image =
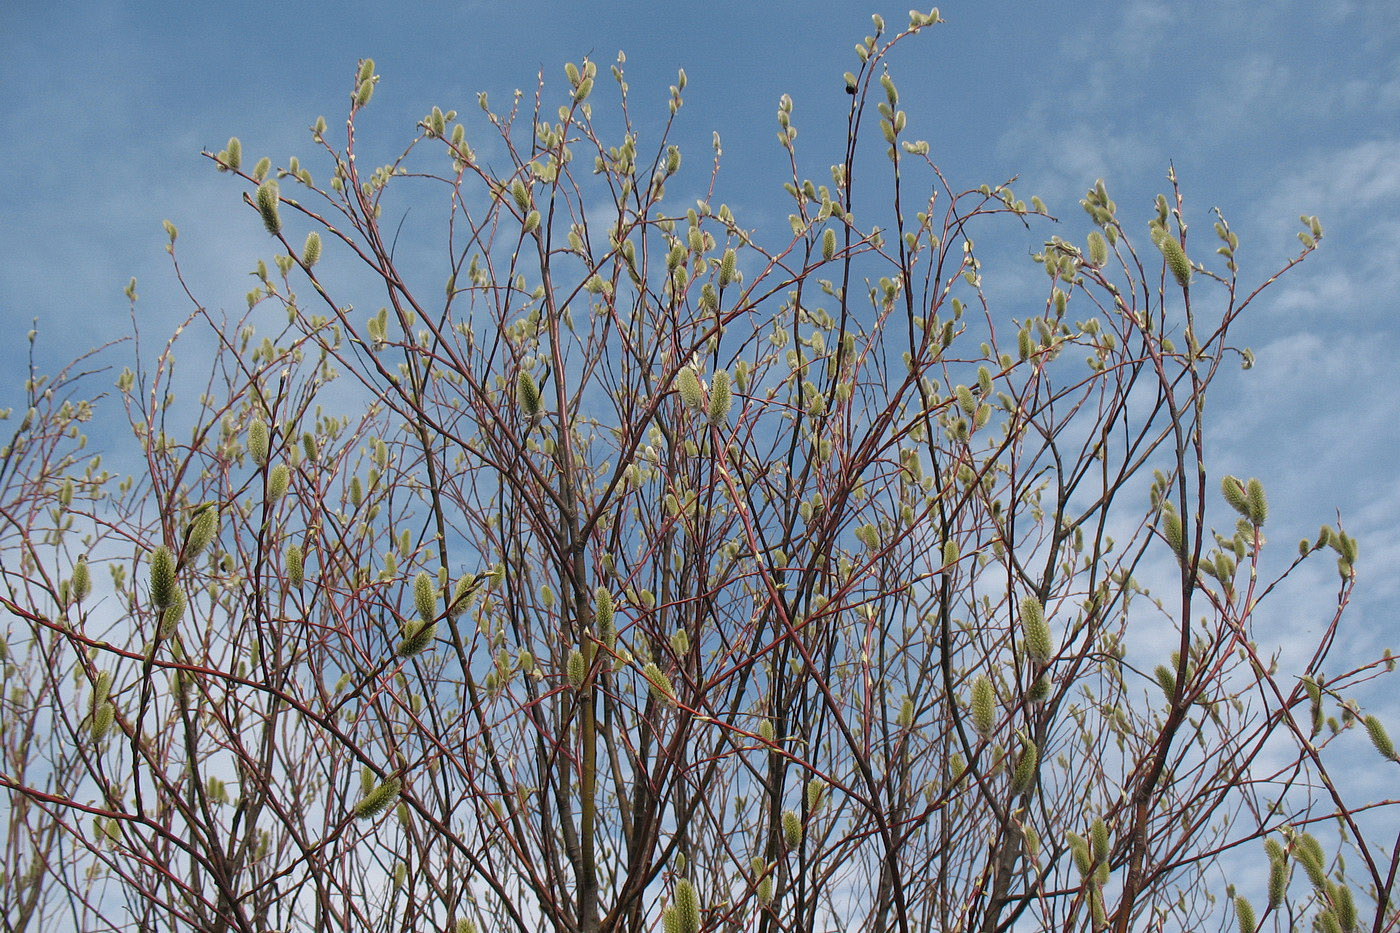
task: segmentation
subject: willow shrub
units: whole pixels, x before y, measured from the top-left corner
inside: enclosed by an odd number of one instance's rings
[[[789,230],[760,240],[725,205],[721,150],[682,153],[672,134],[687,83],[681,72],[654,133],[633,132],[622,65],[572,64],[498,111],[483,94],[474,128],[436,107],[392,162],[357,160],[357,127],[380,79],[371,60],[357,66],[344,135],[317,120],[306,162],[245,158],[238,139],[209,157],[270,237],[242,317],[222,320],[198,305],[155,359],[131,359],[112,399],[80,368],[30,382],[31,409],[3,451],[4,785],[8,790],[3,899],[7,928],[226,930],[935,930],[1385,927],[1395,859],[1368,802],[1347,789],[1362,732],[1393,768],[1392,740],[1354,696],[1390,659],[1329,658],[1353,584],[1356,542],[1337,527],[1262,569],[1268,506],[1259,480],[1217,475],[1203,437],[1219,368],[1251,361],[1230,333],[1260,291],[1237,281],[1237,236],[1223,218],[1187,232],[1175,177],[1148,216],[1124,217],[1100,181],[1058,228],[1006,186],[954,187],[909,124],[887,64],[892,48],[937,23],[936,10],[895,34],[877,19],[848,74],[848,140],[823,178],[801,177],[792,99],[778,105],[778,143],[790,157]],[[1291,570],[1333,552],[1341,570],[1333,608],[1301,666],[1281,670],[1275,610]],[[987,298],[973,232],[1008,224],[1061,232],[1036,251],[1043,286],[1008,309]],[[112,475],[85,437],[97,404],[124,411],[132,431],[96,434],[134,472]],[[177,350],[201,373],[197,408],[172,407]],[[412,227],[396,260],[403,205],[425,203],[432,228]],[[1292,266],[1315,249],[1322,227],[1306,216]]]

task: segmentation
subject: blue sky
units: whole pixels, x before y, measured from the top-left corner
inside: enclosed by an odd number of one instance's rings
[[[0,6],[0,159],[8,178],[0,241],[0,316],[18,334],[40,319],[40,358],[51,365],[131,328],[121,287],[139,278],[138,318],[148,338],[161,337],[186,310],[163,254],[162,218],[180,225],[182,258],[197,294],[211,306],[237,310],[266,240],[232,184],[197,154],[238,134],[249,157],[313,156],[306,129],[318,114],[342,116],[357,58],[372,55],[384,77],[365,127],[387,146],[410,139],[415,122],[435,104],[471,115],[480,89],[502,104],[515,87],[533,88],[538,70],[559,84],[563,62],[591,54],[605,69],[624,48],[636,114],[660,117],[678,66],[690,77],[678,138],[700,160],[715,129],[725,138],[725,178],[750,201],[735,205],[749,224],[780,223],[783,158],[772,137],[778,95],[793,95],[800,150],[815,178],[836,158],[845,104],[840,80],[875,11],[901,27],[905,9],[844,2],[519,4],[503,2],[408,4],[391,15],[381,3],[19,3]],[[1209,208],[1220,206],[1241,237],[1244,278],[1263,276],[1296,248],[1297,214],[1319,214],[1328,230],[1322,251],[1274,289],[1241,328],[1260,360],[1253,373],[1229,378],[1219,401],[1232,427],[1215,439],[1219,468],[1262,477],[1275,498],[1280,541],[1295,540],[1341,512],[1361,541],[1367,600],[1397,595],[1400,433],[1394,361],[1400,353],[1400,6],[1391,0],[1214,0],[1210,2],[986,0],[941,4],[945,24],[905,46],[892,65],[915,136],[931,140],[935,160],[963,187],[1019,176],[1017,195],[1039,194],[1065,223],[1027,235],[1026,250],[1055,231],[1079,240],[1087,229],[1076,201],[1101,176],[1126,214],[1145,220],[1170,160],[1176,165],[1198,233],[1209,230]],[[11,340],[0,346],[0,406],[20,404],[24,346]],[[1011,317],[1038,269],[1018,261],[988,283]]]
[[[268,241],[234,185],[197,154],[241,136],[248,163],[266,153],[278,164],[297,153],[321,176],[306,130],[317,115],[342,119],[357,58],[373,56],[383,79],[361,131],[389,146],[405,142],[433,104],[473,115],[477,90],[500,105],[515,87],[533,88],[538,72],[562,85],[562,63],[591,55],[604,70],[625,49],[635,114],[660,120],[678,66],[690,78],[677,141],[704,160],[713,130],[724,136],[726,178],[742,220],[782,226],[783,158],[773,136],[778,95],[791,93],[805,171],[820,179],[839,151],[846,102],[840,78],[875,11],[902,27],[905,8],[845,2],[519,3],[469,1],[388,7],[369,3],[6,3],[0,10],[0,160],[8,177],[0,238],[0,316],[18,337],[38,318],[40,360],[50,366],[131,328],[122,288],[132,275],[139,279],[138,321],[148,338],[162,338],[188,309],[169,270],[160,220],[170,218],[181,228],[181,260],[200,299],[236,311]],[[945,24],[905,45],[892,64],[914,137],[930,139],[934,158],[960,187],[1019,177],[1017,195],[1039,194],[1065,223],[1026,235],[1025,251],[1055,232],[1080,241],[1088,228],[1076,201],[1098,176],[1104,178],[1125,216],[1145,222],[1170,160],[1175,164],[1197,232],[1209,232],[1211,206],[1220,206],[1240,236],[1243,279],[1258,279],[1296,251],[1297,214],[1318,214],[1328,229],[1321,252],[1269,292],[1240,330],[1260,360],[1254,371],[1222,380],[1212,450],[1217,470],[1262,477],[1274,503],[1272,530],[1282,554],[1339,513],[1362,545],[1356,625],[1391,626],[1400,557],[1399,379],[1400,334],[1400,4],[1382,0],[1049,3],[1045,0],[984,0],[940,4]],[[1008,319],[1041,294],[1041,272],[1027,260],[1008,262],[987,284]],[[16,339],[0,344],[0,406],[20,405],[25,347]],[[1306,628],[1336,590],[1330,566],[1316,562],[1316,604],[1304,597],[1290,623]]]

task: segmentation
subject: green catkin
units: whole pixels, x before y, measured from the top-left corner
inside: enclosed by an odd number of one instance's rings
[[[676,386],[679,396],[686,407],[693,409],[699,409],[702,404],[702,393],[698,378],[693,368],[686,366],[681,369],[677,375]]]
[[[225,163],[228,169],[235,171],[240,168],[242,155],[241,140],[237,137],[230,137],[225,152]]]
[[[785,841],[789,849],[795,849],[800,846],[803,838],[803,828],[801,820],[796,812],[790,809],[784,811],[782,815],[782,824]]]
[[[159,637],[163,639],[171,637],[175,632],[187,606],[187,601],[183,592],[177,588],[173,590],[170,604],[162,612],[158,631]]]
[[[424,651],[433,641],[436,635],[437,626],[433,623],[425,623],[421,621],[413,621],[404,626],[403,630],[404,636],[397,648],[396,653],[403,658],[410,658]]]
[[[1191,279],[1192,273],[1191,265],[1180,243],[1168,233],[1159,239],[1158,244],[1164,256],[1168,267],[1180,287],[1186,288]]]
[[[272,468],[268,475],[266,500],[269,505],[276,503],[286,494],[290,481],[290,471],[288,466],[282,462]]]
[[[391,778],[380,783],[360,799],[354,807],[354,814],[358,819],[365,820],[371,819],[388,809],[399,798],[401,790],[401,782],[396,778]]]
[[[1276,909],[1282,905],[1287,889],[1289,878],[1289,873],[1287,861],[1281,853],[1277,858],[1272,858],[1271,862],[1268,889],[1269,905],[1270,909]]]
[[[643,675],[648,682],[650,691],[653,698],[658,701],[673,705],[677,702],[673,686],[668,676],[653,662],[648,662],[643,669]]]
[[[822,247],[822,253],[824,261],[831,261],[835,254],[837,241],[834,229],[829,228],[823,232]]]
[[[1029,789],[1033,784],[1038,763],[1038,748],[1033,741],[1025,740],[1021,753],[1016,763],[1012,776],[1012,788],[1014,792],[1020,793]]]
[[[464,574],[458,578],[455,585],[451,603],[446,613],[450,619],[456,620],[469,605],[472,597],[483,581],[483,577]]]
[[[176,593],[175,558],[169,548],[161,545],[151,554],[149,572],[149,587],[152,603],[156,609],[163,611],[172,604]]]
[[[1248,509],[1247,516],[1254,525],[1261,526],[1267,521],[1268,507],[1264,489],[1261,482],[1256,478],[1251,478],[1245,485]]]
[[[1105,821],[1100,817],[1095,819],[1091,826],[1091,832],[1092,852],[1094,859],[1097,864],[1106,866],[1110,855],[1110,841],[1109,832]]]
[[[115,715],[115,706],[110,702],[102,702],[95,711],[91,725],[91,736],[94,742],[99,742],[108,734],[114,721]]]
[[[524,213],[530,208],[531,198],[529,190],[522,180],[517,179],[512,183],[511,192],[514,201],[520,212]]]
[[[729,373],[725,370],[719,370],[714,373],[711,381],[708,414],[709,423],[716,429],[726,425],[732,402]]]
[[[303,249],[302,262],[308,268],[315,265],[320,258],[322,247],[322,241],[318,232],[312,231],[307,235]]]
[[[269,459],[270,449],[268,427],[261,418],[251,420],[248,429],[248,450],[253,462],[259,466],[265,466]]]
[[[1242,897],[1237,897],[1235,902],[1239,933],[1255,933],[1257,924],[1254,910],[1249,901]]]
[[[304,557],[302,549],[299,545],[291,544],[286,548],[284,560],[284,564],[289,582],[293,588],[300,589],[304,583]]]
[[[1234,475],[1227,475],[1222,478],[1221,485],[1222,494],[1228,504],[1244,517],[1249,517],[1249,510],[1248,499],[1244,483]]]
[[[74,597],[80,602],[86,598],[91,592],[91,577],[86,557],[80,557],[74,566],[71,585]]]
[[[720,287],[724,288],[736,280],[737,274],[737,254],[733,248],[727,248],[723,254],[718,279]]]
[[[1075,833],[1069,832],[1066,836],[1071,852],[1073,860],[1081,876],[1087,879],[1092,869],[1092,860],[1087,840]]]
[[[825,782],[820,779],[814,777],[806,784],[805,795],[806,804],[809,812],[814,812],[820,808],[824,799],[826,788]]]
[[[1037,664],[1044,664],[1049,660],[1053,651],[1051,632],[1045,618],[1043,606],[1035,596],[1028,596],[1021,602],[1021,615],[1024,639],[1028,655]]]
[[[1298,840],[1294,851],[1298,860],[1303,867],[1315,889],[1320,893],[1324,893],[1328,890],[1329,882],[1323,865],[1324,855],[1321,845],[1311,834],[1304,833]]]
[[[975,680],[972,689],[971,714],[972,723],[979,736],[986,738],[991,734],[995,726],[996,716],[995,698],[991,680],[984,674],[979,674]]]
[[[687,879],[682,879],[676,884],[675,897],[675,904],[679,933],[698,933],[700,926],[700,912],[698,896],[692,883]]]
[[[1096,230],[1089,234],[1088,240],[1090,260],[1091,264],[1096,267],[1101,267],[1106,264],[1108,256],[1108,250],[1106,242],[1101,234]]]
[[[256,192],[255,202],[267,230],[270,234],[275,236],[281,233],[281,223],[279,213],[279,190],[278,183],[273,179],[268,179],[259,186]]]
[[[189,566],[212,542],[218,533],[220,512],[217,503],[210,503],[199,507],[187,526],[180,561],[180,566]]]
[[[571,685],[577,687],[584,683],[587,672],[587,664],[583,654],[579,649],[575,648],[568,653],[566,664],[566,676]]]
[[[538,387],[530,373],[522,369],[518,375],[516,396],[519,407],[526,416],[533,418],[541,412],[541,399]]]
[[[1173,671],[1165,665],[1158,665],[1154,671],[1158,684],[1169,701],[1174,698],[1176,689],[1175,675]]]
[[[1333,906],[1340,924],[1345,933],[1351,933],[1357,926],[1357,913],[1354,900],[1349,888],[1344,885],[1339,885],[1335,890],[1334,902]]]
[[[594,620],[597,636],[604,645],[611,648],[616,635],[615,623],[614,619],[615,611],[614,601],[610,592],[607,588],[600,586],[595,589]]]
[[[1374,715],[1366,715],[1363,720],[1364,725],[1373,745],[1382,757],[1389,760],[1396,760],[1396,750],[1382,722]]]
[[[1170,548],[1179,556],[1185,556],[1185,544],[1184,531],[1180,517],[1170,503],[1164,503],[1161,515],[1161,531]]]
[[[425,570],[419,571],[414,580],[414,599],[415,607],[421,621],[426,624],[431,623],[437,614],[437,597],[435,584],[431,575]]]

